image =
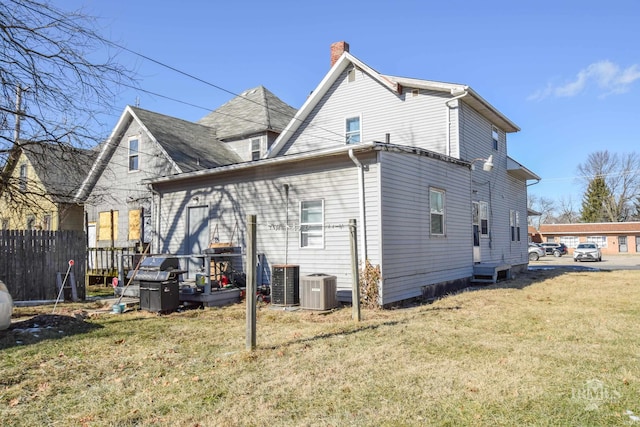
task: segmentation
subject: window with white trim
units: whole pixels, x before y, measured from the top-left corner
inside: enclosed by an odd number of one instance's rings
[[[431,235],[445,235],[445,191],[439,189],[429,188],[430,196],[430,231]]]
[[[587,240],[585,240],[589,243],[594,243],[600,248],[606,248],[607,246],[607,237],[605,236],[587,236]]]
[[[562,243],[569,248],[575,248],[578,246],[579,242],[579,237],[577,236],[561,236],[559,240],[561,244]]]
[[[489,210],[487,202],[479,201],[479,218],[480,232],[481,236],[485,237],[489,237]]]
[[[324,200],[311,200],[309,201],[300,201],[300,247],[305,248],[324,248]]]
[[[493,126],[492,127],[492,136],[493,150],[498,150],[499,144],[498,146],[499,140],[499,135],[497,127]]]
[[[139,142],[137,138],[128,140],[128,167],[129,171],[135,171],[139,170]]]
[[[358,116],[346,118],[345,123],[345,138],[346,144],[356,144],[361,142],[361,119],[359,115]]]
[[[258,138],[254,139],[252,139],[250,143],[251,145],[251,155],[252,161],[259,160],[261,157],[261,140]]]
[[[510,213],[510,219],[511,241],[513,242],[520,242],[521,238],[520,218],[519,211],[511,210]]]

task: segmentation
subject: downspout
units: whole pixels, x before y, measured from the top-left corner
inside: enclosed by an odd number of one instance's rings
[[[149,253],[160,253],[160,235],[159,231],[160,225],[161,195],[161,193],[154,189],[152,185],[149,184],[148,187],[153,196],[158,196],[158,202],[156,203],[156,198],[154,197],[151,198],[151,207],[152,213],[155,217],[155,222],[154,226],[151,231],[152,237],[152,242],[150,242],[150,248],[154,247],[153,246],[154,239],[156,243],[156,251],[149,250]],[[143,240],[144,242],[144,236],[142,236]]]
[[[360,230],[361,244],[363,256],[363,261],[368,260],[367,249],[366,224],[365,219],[365,194],[364,171],[364,165],[358,160],[354,154],[353,149],[349,149],[348,154],[351,159],[359,170],[358,177],[359,194],[360,206],[360,227],[358,227]]]
[[[446,141],[446,155],[451,156],[451,132],[450,128],[451,124],[451,109],[453,108],[450,104],[450,102],[457,100],[466,96],[468,93],[465,89],[462,93],[457,95],[450,99],[445,102],[447,108]],[[451,93],[459,93],[452,90]],[[458,157],[461,155],[459,153]]]

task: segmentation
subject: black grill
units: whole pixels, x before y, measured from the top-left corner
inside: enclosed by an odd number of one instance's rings
[[[155,312],[170,312],[176,310],[179,305],[179,276],[186,271],[180,269],[178,258],[166,256],[151,256],[144,259],[141,263],[137,271],[130,271],[127,276],[127,280],[133,277],[133,283],[138,284],[140,292],[140,309]]]

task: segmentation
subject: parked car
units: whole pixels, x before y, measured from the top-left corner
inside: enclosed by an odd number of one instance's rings
[[[545,249],[546,254],[552,254],[556,257],[560,257],[564,255],[568,254],[568,249],[566,245],[562,243],[554,243],[546,242],[548,243],[543,243],[539,244]]]
[[[541,257],[547,256],[546,255],[545,250],[539,245],[535,243],[529,243],[528,252],[529,260],[532,261],[536,261]]]
[[[574,262],[587,260],[598,261],[602,261],[602,256],[600,248],[594,243],[581,243],[575,248],[573,256]]]

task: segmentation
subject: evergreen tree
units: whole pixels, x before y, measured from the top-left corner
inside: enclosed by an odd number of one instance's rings
[[[603,176],[602,175],[598,175],[590,181],[587,189],[583,197],[581,216],[582,221],[588,223],[603,222],[607,222],[606,215],[605,206],[610,200],[612,196]]]

